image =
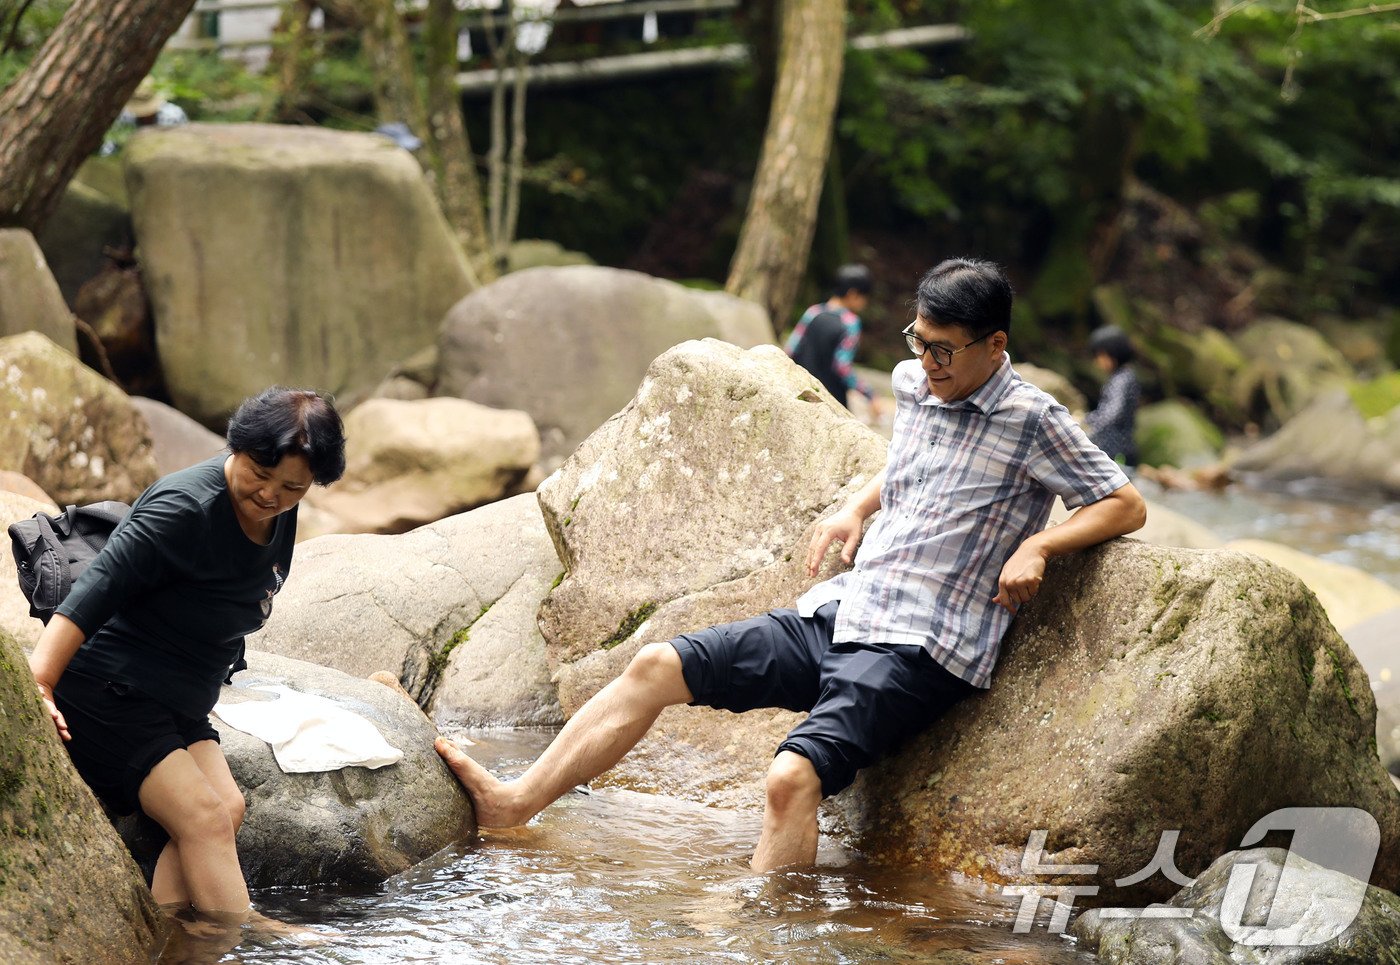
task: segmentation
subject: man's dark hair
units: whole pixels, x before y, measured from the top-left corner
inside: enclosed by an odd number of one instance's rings
[[[1088,346],[1091,353],[1103,352],[1109,356],[1118,367],[1132,361],[1135,356],[1135,350],[1128,336],[1118,326],[1106,325],[1094,330],[1089,337]]]
[[[842,266],[836,271],[831,287],[831,292],[834,297],[843,297],[853,290],[863,295],[869,296],[873,288],[873,280],[870,270],[863,264],[847,264]]]
[[[331,400],[313,391],[274,386],[242,402],[229,422],[226,438],[231,451],[247,455],[260,465],[271,469],[288,453],[302,455],[307,459],[314,481],[324,487],[340,478],[345,468],[345,443],[343,423]]]
[[[1012,288],[1001,267],[989,261],[967,258],[952,258],[944,261],[925,273],[918,285],[915,300],[917,313],[934,324],[962,326],[972,338],[981,338],[997,331],[1009,334],[1013,296]]]

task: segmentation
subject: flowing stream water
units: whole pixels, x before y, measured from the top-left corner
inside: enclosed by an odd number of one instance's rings
[[[760,830],[757,813],[719,810],[661,796],[606,789],[567,795],[523,829],[484,832],[479,840],[453,847],[369,892],[315,888],[260,891],[254,901],[266,915],[323,932],[318,939],[176,934],[162,963],[543,963],[813,963],[920,962],[947,965],[1065,965],[1096,961],[1069,938],[1047,933],[1045,910],[1029,934],[1012,932],[1018,902],[975,882],[875,866],[824,838],[817,870],[756,877],[745,864]],[[1225,538],[1267,538],[1356,567],[1400,587],[1400,504],[1355,500],[1333,501],[1239,488],[1220,494],[1152,493],[1154,502],[1192,517]],[[553,736],[550,730],[469,731],[473,755],[501,775],[517,775]]]

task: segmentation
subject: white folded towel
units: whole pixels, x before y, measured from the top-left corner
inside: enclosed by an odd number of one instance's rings
[[[269,685],[249,689],[275,694],[274,700],[252,699],[231,703],[219,702],[213,710],[226,724],[270,743],[279,766],[285,773],[328,772],[349,766],[360,766],[373,769],[400,761],[404,753],[389,744],[372,722],[326,698],[295,691],[283,685]]]

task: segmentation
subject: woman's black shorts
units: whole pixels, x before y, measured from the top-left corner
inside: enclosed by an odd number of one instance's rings
[[[100,800],[116,815],[126,815],[139,809],[138,790],[150,771],[169,754],[204,740],[220,740],[208,718],[186,718],[133,687],[69,670],[62,675],[54,691],[55,703],[65,717],[73,738],[66,745],[77,771]]]
[[[869,643],[832,643],[838,603],[832,601],[807,619],[790,609],[771,611],[758,617],[679,636],[670,642],[681,657],[683,677],[694,699],[693,703],[737,712],[774,707],[810,713],[776,749],[796,752],[809,759],[821,780],[824,797],[833,795],[851,784],[857,771],[931,724],[952,705],[977,689],[940,666],[923,647]]]

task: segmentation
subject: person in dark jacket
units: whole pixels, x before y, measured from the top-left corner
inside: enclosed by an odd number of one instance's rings
[[[817,379],[836,400],[849,407],[848,394],[853,390],[864,396],[877,414],[880,408],[872,389],[854,370],[854,360],[861,336],[860,312],[867,307],[872,287],[871,273],[864,265],[850,264],[841,267],[836,273],[828,300],[809,307],[800,318],[785,347],[787,354]]]
[[[1115,326],[1104,326],[1092,332],[1088,343],[1096,365],[1109,376],[1101,392],[1098,405],[1087,417],[1090,439],[1124,467],[1135,468],[1138,463],[1138,454],[1134,436],[1140,396],[1140,387],[1132,365],[1135,354],[1131,341],[1123,331]]]
[[[313,484],[327,485],[340,477],[345,467],[343,425],[331,402],[315,392],[274,387],[242,403],[228,425],[228,451],[158,480],[139,497],[94,562],[82,573],[37,642],[29,663],[36,685],[80,775],[113,814],[141,810],[163,827],[170,837],[157,862],[151,886],[153,897],[170,910],[187,907],[222,922],[242,922],[253,914],[234,842],[245,806],[208,718],[224,681],[243,667],[244,637],[262,627],[290,570],[299,502]]]

